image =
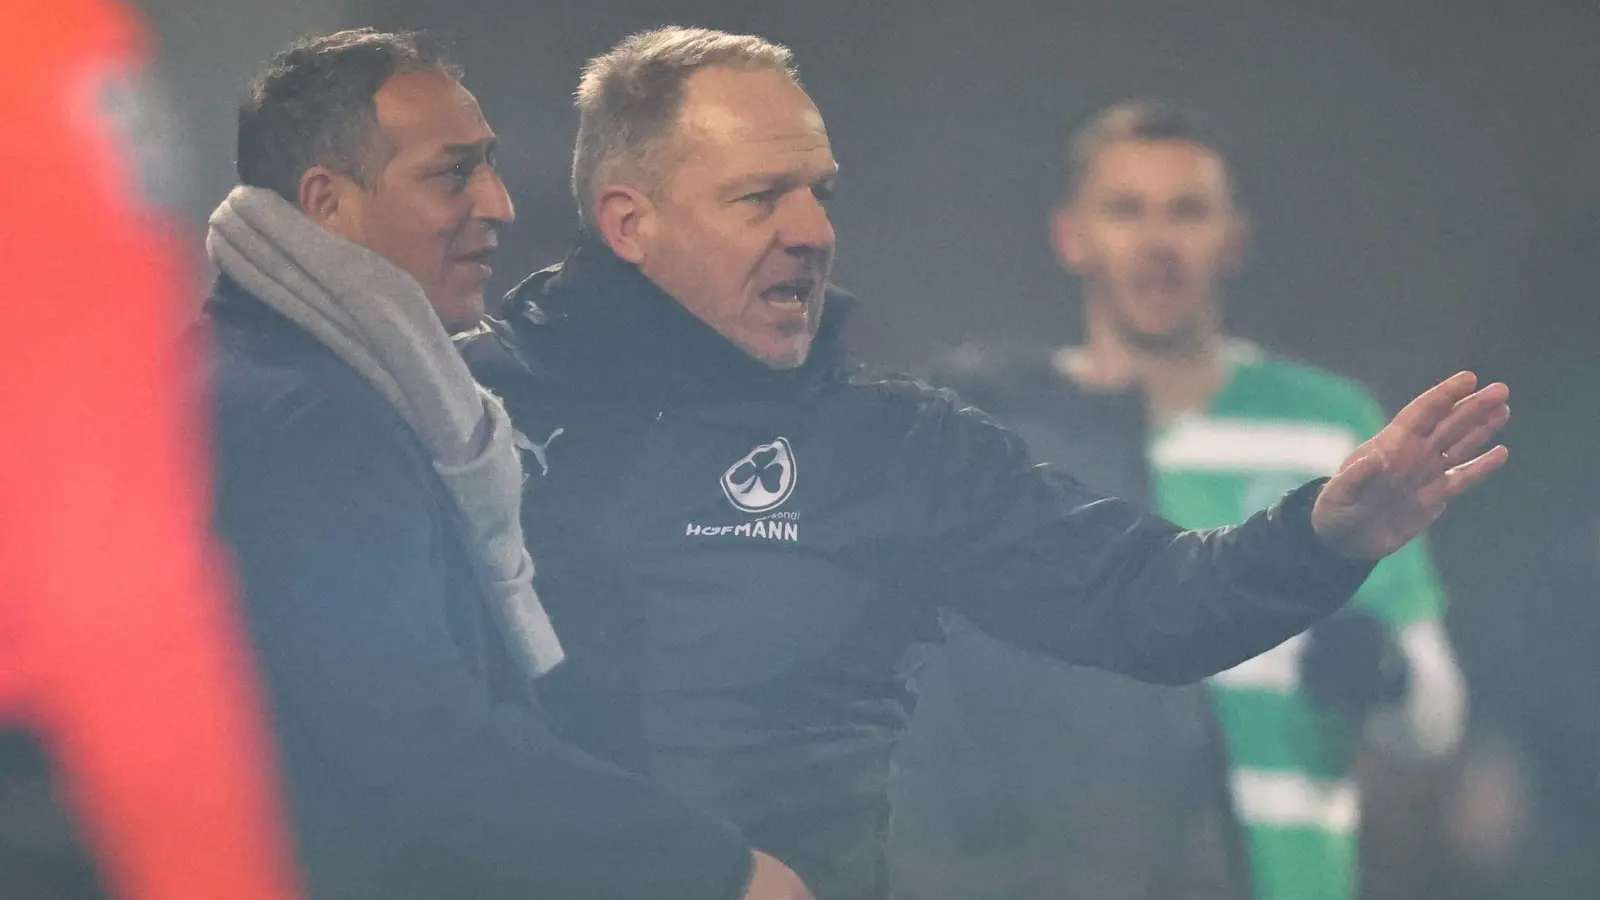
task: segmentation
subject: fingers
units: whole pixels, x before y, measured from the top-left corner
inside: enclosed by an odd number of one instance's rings
[[[1509,420],[1511,413],[1508,405],[1501,404],[1484,413],[1484,418],[1464,433],[1456,437],[1448,444],[1436,439],[1434,447],[1443,447],[1444,458],[1451,461],[1447,467],[1452,466],[1460,461],[1471,459]]]
[[[1499,445],[1468,462],[1454,467],[1447,472],[1444,480],[1445,490],[1443,501],[1447,502],[1475,486],[1501,467],[1508,458],[1509,453],[1505,445]]]
[[[1503,384],[1497,382],[1480,389],[1457,403],[1446,417],[1431,434],[1428,447],[1430,453],[1448,452],[1458,462],[1467,458],[1477,445],[1469,447],[1458,454],[1451,451],[1459,444],[1463,443],[1466,436],[1475,431],[1487,422],[1498,419],[1502,426],[1509,417],[1509,389]]]
[[[1393,423],[1408,432],[1421,437],[1428,437],[1449,415],[1458,403],[1466,398],[1472,393],[1477,381],[1475,373],[1461,372],[1424,392],[1404,407],[1395,417]]]

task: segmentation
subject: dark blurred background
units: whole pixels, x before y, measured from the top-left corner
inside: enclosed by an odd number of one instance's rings
[[[1074,339],[1077,303],[1046,246],[1045,219],[1062,186],[1064,136],[1097,108],[1135,96],[1186,100],[1210,111],[1237,139],[1236,167],[1255,224],[1252,260],[1227,297],[1232,331],[1369,383],[1391,408],[1447,374],[1466,367],[1513,384],[1512,465],[1489,487],[1458,503],[1432,536],[1454,602],[1449,624],[1474,695],[1473,734],[1460,760],[1438,770],[1369,774],[1368,897],[1600,897],[1600,311],[1600,4],[1586,0],[1299,0],[1007,0],[900,3],[597,0],[535,3],[513,0],[146,0],[178,126],[187,137],[180,204],[198,239],[205,216],[232,183],[232,113],[246,79],[282,43],[305,32],[357,24],[430,29],[448,42],[504,143],[502,168],[520,216],[503,243],[497,287],[559,259],[576,230],[566,179],[575,118],[569,103],[580,63],[630,31],[670,22],[755,32],[791,45],[826,120],[844,173],[834,214],[841,247],[836,280],[865,299],[855,336],[862,353],[914,370],[963,340],[1025,346]]]

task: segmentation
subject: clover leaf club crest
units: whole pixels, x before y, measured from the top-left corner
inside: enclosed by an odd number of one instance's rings
[[[763,512],[776,508],[786,501],[792,492],[796,481],[796,468],[792,449],[786,438],[778,437],[771,443],[759,445],[729,468],[722,477],[721,484],[726,497],[733,506],[745,512]]]

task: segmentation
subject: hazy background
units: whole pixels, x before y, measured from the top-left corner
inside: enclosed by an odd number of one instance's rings
[[[629,31],[670,22],[758,32],[794,48],[807,86],[826,116],[843,175],[834,215],[841,246],[836,279],[866,300],[855,339],[863,352],[914,369],[957,342],[1062,343],[1076,336],[1077,303],[1047,248],[1044,221],[1060,189],[1064,135],[1099,106],[1138,96],[1186,100],[1209,110],[1237,139],[1235,167],[1254,221],[1253,260],[1228,293],[1229,321],[1236,333],[1368,382],[1391,409],[1442,376],[1466,366],[1514,385],[1511,467],[1490,487],[1456,505],[1433,537],[1455,603],[1449,622],[1476,698],[1473,742],[1463,760],[1441,772],[1377,775],[1373,896],[1600,896],[1594,851],[1600,838],[1600,334],[1600,4],[1578,0],[1325,2],[1098,0],[878,3],[711,0],[539,3],[510,0],[226,0],[143,3],[159,37],[162,74],[185,138],[179,208],[194,232],[232,182],[233,109],[248,76],[283,42],[305,32],[355,24],[431,28],[448,40],[504,143],[503,171],[520,213],[498,266],[497,287],[560,258],[576,229],[565,180],[575,119],[569,104],[579,64]],[[1408,833],[1421,817],[1460,830],[1449,848]],[[1472,829],[1509,811],[1512,831],[1485,839]]]

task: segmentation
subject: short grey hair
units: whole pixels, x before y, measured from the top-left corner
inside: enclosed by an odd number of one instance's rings
[[[587,61],[575,96],[579,122],[572,167],[572,188],[582,226],[592,227],[592,207],[599,189],[620,173],[628,173],[652,185],[659,174],[656,156],[671,136],[682,102],[684,85],[695,72],[708,68],[779,71],[799,85],[799,77],[789,48],[756,36],[737,35],[711,29],[670,26],[630,35],[610,51]]]

